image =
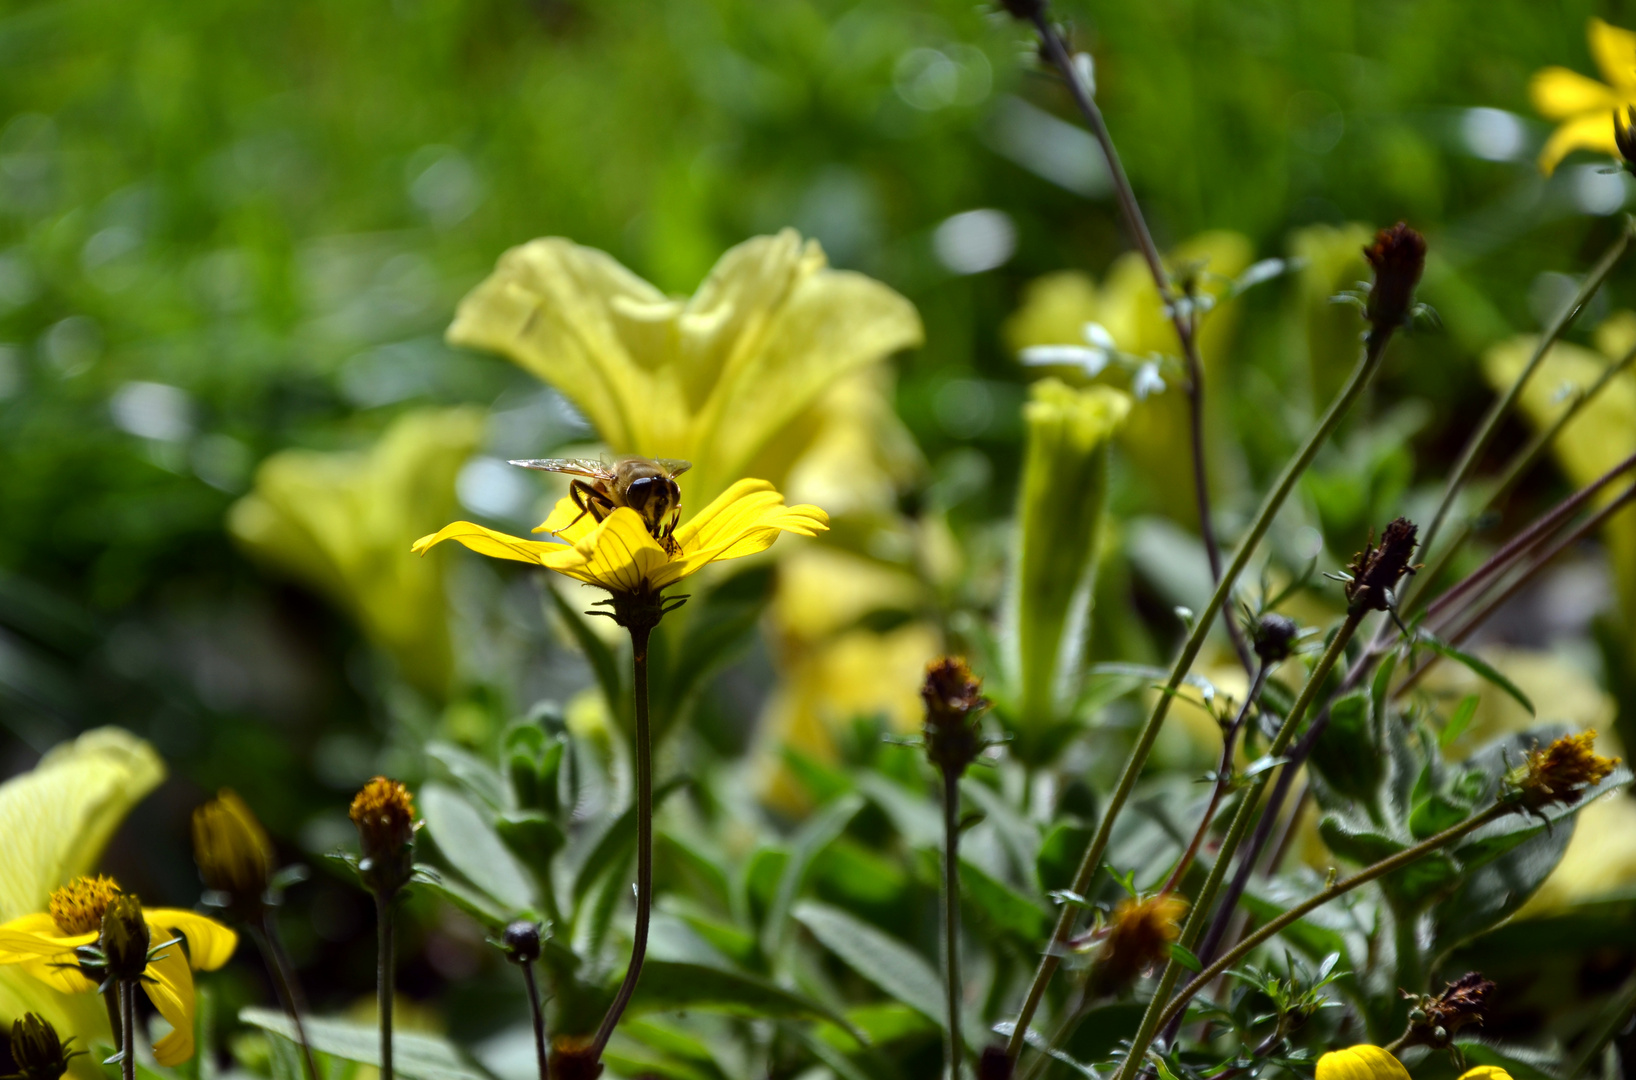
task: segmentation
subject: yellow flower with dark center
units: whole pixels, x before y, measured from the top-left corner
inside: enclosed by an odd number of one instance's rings
[[[1530,95],[1536,110],[1547,118],[1562,122],[1541,150],[1539,168],[1549,175],[1566,155],[1577,148],[1617,154],[1614,114],[1636,103],[1636,34],[1593,17],[1588,20],[1587,37],[1593,60],[1607,82],[1602,83],[1564,67],[1550,67],[1535,73],[1530,85]]]
[[[459,521],[415,542],[412,549],[419,554],[450,538],[483,555],[543,566],[620,596],[651,596],[711,563],[757,553],[768,548],[782,531],[811,537],[828,528],[828,517],[821,509],[808,505],[786,506],[780,493],[764,480],[747,479],[738,481],[674,532],[675,552],[670,551],[650,534],[640,515],[627,507],[617,508],[598,524],[569,498],[560,500],[545,522],[533,531],[558,536],[562,542],[535,541],[514,537],[469,522]]]
[[[98,985],[80,969],[75,949],[98,943],[104,914],[121,898],[117,885],[109,878],[78,879],[52,893],[46,911],[22,916],[0,926],[0,965],[19,965],[23,971],[60,992],[75,993],[94,991]],[[175,1065],[190,1058],[194,1051],[194,991],[191,970],[215,970],[227,962],[237,945],[237,934],[211,919],[180,909],[155,908],[140,910],[150,940],[156,945],[181,937],[182,942],[159,950],[142,971],[141,985],[162,1016],[172,1025],[172,1032],[154,1044],[154,1056],[163,1065]]]
[[[1542,749],[1537,746],[1529,752],[1526,763],[1513,772],[1509,778],[1517,791],[1521,805],[1530,810],[1539,810],[1554,804],[1573,805],[1581,800],[1584,790],[1599,783],[1613,772],[1620,761],[1599,756],[1593,749],[1596,731],[1589,730],[1575,735],[1563,736]]]
[[[241,915],[252,915],[263,901],[273,870],[274,854],[270,838],[249,807],[231,789],[222,789],[216,798],[197,808],[192,817],[194,856],[206,888],[223,895]]]

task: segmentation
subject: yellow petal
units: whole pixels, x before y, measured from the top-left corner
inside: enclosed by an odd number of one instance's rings
[[[194,1023],[195,997],[192,976],[182,949],[178,946],[171,946],[157,959],[148,964],[142,984],[147,995],[173,1030],[155,1043],[152,1048],[156,1059],[161,1065],[174,1066],[191,1058],[194,1052]]]
[[[156,908],[144,910],[145,920],[152,929],[155,944],[179,935],[185,939],[190,963],[195,970],[217,970],[230,959],[238,943],[238,934],[213,919],[186,910]]]
[[[576,543],[594,530],[597,523],[594,517],[580,507],[568,496],[558,501],[544,522],[533,529],[533,533],[546,533],[570,544]]]
[[[1345,1049],[1324,1054],[1319,1060],[1316,1069],[1316,1080],[1409,1080],[1409,1074],[1396,1057],[1377,1046],[1362,1044]]]
[[[42,911],[52,890],[73,877],[90,871],[108,839],[131,807],[164,779],[164,765],[149,744],[120,729],[101,727],[49,751],[34,769],[0,784],[0,864],[0,921]]]
[[[1620,106],[1622,98],[1613,88],[1579,73],[1563,67],[1548,67],[1537,72],[1530,80],[1529,95],[1536,110],[1547,118],[1561,120],[1589,112],[1611,112]]]
[[[1015,354],[1030,346],[1054,344],[1082,344],[1084,323],[1102,320],[1100,293],[1094,280],[1084,272],[1068,270],[1050,273],[1031,281],[1024,287],[1020,307],[1005,323],[1003,331],[1008,346]]]
[[[430,548],[446,540],[454,539],[472,550],[491,557],[541,565],[547,556],[573,550],[568,545],[551,542],[534,541],[515,537],[467,521],[457,521],[443,528],[434,534],[422,537],[411,546],[411,552],[422,555]]]
[[[1588,20],[1588,41],[1591,54],[1600,72],[1613,86],[1626,90],[1636,89],[1636,33],[1610,24],[1598,18],[1593,17]]]
[[[77,947],[95,942],[99,935],[95,932],[78,935],[65,935],[60,932],[49,914],[35,913],[9,922],[0,927],[0,965],[16,965],[29,976],[62,993],[73,994],[93,990],[96,984],[79,973],[73,952]]]
[[[647,585],[655,587],[659,572],[669,560],[668,554],[649,533],[641,517],[634,510],[623,507],[617,509],[575,546],[580,560],[576,564],[563,560],[554,561],[552,568],[589,583],[620,592],[637,592]]]
[[[1489,1065],[1481,1065],[1468,1070],[1461,1075],[1460,1080],[1512,1080],[1511,1075],[1501,1067]]]
[[[1587,149],[1612,154],[1617,153],[1612,113],[1599,111],[1571,118],[1558,127],[1549,138],[1540,153],[1539,168],[1549,176],[1566,155],[1576,149]]]

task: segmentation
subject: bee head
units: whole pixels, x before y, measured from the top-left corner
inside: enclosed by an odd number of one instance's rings
[[[662,475],[643,477],[631,481],[625,492],[625,503],[643,517],[652,535],[659,536],[667,524],[667,519],[680,504],[680,490],[675,480]]]

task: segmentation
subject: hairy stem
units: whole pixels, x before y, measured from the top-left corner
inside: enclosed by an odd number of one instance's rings
[[[380,1080],[393,1080],[393,1042],[392,1038],[395,970],[395,948],[392,915],[392,895],[384,889],[375,892],[378,933],[377,998],[381,1061]]]
[[[137,986],[137,981],[133,979],[122,979],[119,983],[119,996],[122,1016],[121,1029],[121,1071],[123,1080],[135,1080],[136,1074],[134,1024],[135,1013],[134,1003]]]
[[[961,1021],[962,984],[959,951],[959,888],[958,865],[959,821],[959,771],[947,767],[943,772],[944,831],[945,835],[943,901],[948,1023],[948,1056],[950,1080],[959,1080],[964,1054]]]
[[[549,1080],[547,1043],[542,1005],[532,961],[524,960],[521,965],[529,1002],[537,1057],[539,1080]]]
[[[1507,813],[1510,808],[1496,804],[1468,821],[1452,827],[1371,866],[1351,877],[1331,885],[1265,924],[1215,961],[1207,966],[1172,999],[1160,1019],[1161,1024],[1167,1024],[1182,1014],[1188,1002],[1214,980],[1229,969],[1255,948],[1316,909],[1369,882],[1403,867],[1457,840]],[[1130,1060],[1139,1060],[1146,1049],[1146,1043],[1139,1040],[1133,1045]]]
[[[270,911],[264,909],[260,918],[247,926],[256,944],[271,977],[281,1005],[292,1023],[302,1052],[303,1064],[308,1080],[318,1080],[318,1073],[302,1015],[305,1005],[291,965],[281,943]]]
[[[1367,336],[1363,354],[1342,390],[1269,492],[1177,658],[1165,688],[1142,728],[1071,885],[1072,891],[1085,895],[1100,864],[1118,815],[1129,798],[1171,706],[1175,694],[1202,647],[1212,621],[1219,612],[1254,551],[1297,482],[1319,450],[1378,370],[1393,327],[1374,327]],[[1060,962],[1061,950],[1073,931],[1078,909],[1065,904],[1027,994],[1008,1045],[1008,1053],[1014,1062],[1024,1046],[1027,1029]]]
[[[636,773],[637,847],[637,909],[631,957],[624,979],[597,1032],[591,1053],[593,1061],[599,1059],[633,994],[640,975],[646,951],[653,895],[653,795],[652,752],[649,716],[648,649],[651,627],[638,623],[630,626],[633,654],[634,733]]]

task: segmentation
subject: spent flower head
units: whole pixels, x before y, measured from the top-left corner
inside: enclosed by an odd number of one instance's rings
[[[274,852],[270,838],[249,807],[231,789],[222,789],[216,798],[195,809],[191,820],[194,856],[205,886],[225,900],[222,905],[242,917],[252,918],[262,909],[274,868]]]
[[[377,775],[358,792],[351,804],[349,814],[359,833],[362,857],[358,866],[360,875],[371,890],[388,896],[394,893],[409,881],[413,868],[413,838],[419,824],[416,820],[412,796],[403,783]]]
[[[925,706],[924,743],[928,759],[944,773],[959,775],[980,755],[986,745],[980,729],[979,716],[990,704],[981,694],[981,680],[973,674],[963,657],[942,657],[928,664],[920,695]]]
[[[83,1051],[68,1051],[73,1038],[62,1040],[53,1025],[34,1013],[26,1013],[12,1024],[10,1036],[10,1049],[18,1071],[6,1080],[58,1080],[67,1070],[71,1057],[82,1055]]]
[[[1169,893],[1162,893],[1143,899],[1131,898],[1121,902],[1110,918],[1091,970],[1088,987],[1093,994],[1101,996],[1119,993],[1133,984],[1140,975],[1168,957],[1170,947],[1179,937],[1182,919],[1188,907],[1186,900]]]
[[[1601,782],[1618,766],[1620,760],[1603,757],[1594,752],[1595,730],[1591,729],[1575,735],[1562,736],[1543,748],[1536,746],[1528,752],[1526,761],[1507,775],[1508,798],[1523,810],[1538,812],[1551,805],[1573,805],[1579,802],[1585,790]]]
[[[1350,612],[1356,614],[1371,610],[1386,611],[1395,606],[1395,591],[1401,578],[1418,570],[1410,561],[1417,545],[1418,527],[1401,516],[1388,524],[1378,545],[1374,544],[1372,534],[1364,549],[1356,554],[1348,567],[1349,578],[1345,590]]]
[[[1453,982],[1448,983],[1439,995],[1417,995],[1404,991],[1404,997],[1415,1003],[1409,1013],[1409,1028],[1402,1041],[1402,1046],[1423,1045],[1438,1049],[1447,1049],[1461,1029],[1470,1026],[1482,1026],[1491,995],[1496,989],[1496,984],[1476,972],[1470,972]]]
[[[1393,226],[1379,231],[1373,243],[1362,250],[1374,271],[1374,278],[1366,304],[1366,318],[1376,330],[1399,327],[1407,321],[1413,309],[1414,292],[1423,271],[1427,248],[1424,236],[1401,221]]]

